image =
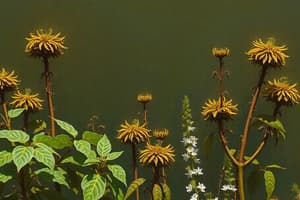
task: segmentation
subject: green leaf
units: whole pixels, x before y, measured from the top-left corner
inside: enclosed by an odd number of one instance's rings
[[[272,172],[273,171],[268,171],[267,169],[264,173],[265,187],[267,195],[267,199],[270,199],[272,195],[275,188],[275,178]]]
[[[22,112],[26,109],[22,108],[15,108],[17,109],[12,109],[8,111],[8,115],[10,118],[14,118],[20,116],[18,115],[22,114]]]
[[[124,169],[119,165],[107,165],[108,169],[112,172],[113,176],[120,181],[126,186],[127,186],[126,179],[126,173]]]
[[[119,151],[121,152],[113,152],[108,154],[106,158],[106,160],[114,160],[121,156],[123,152],[124,151]]]
[[[40,147],[35,148],[34,151],[34,157],[38,162],[42,163],[51,169],[54,169],[55,165],[55,159],[52,153],[53,153],[53,150],[49,149],[51,147],[47,147],[47,146],[41,143]]]
[[[30,125],[30,128],[31,126],[33,130],[33,134],[36,134],[42,132],[46,130],[47,126],[46,122],[42,120],[34,120],[36,121],[32,121],[29,125]]]
[[[67,184],[65,174],[67,174],[62,168],[58,168],[58,170],[55,170],[53,173],[53,179],[51,179],[55,182],[59,183],[60,185],[64,185],[68,188],[70,188],[68,182]]]
[[[61,161],[61,163],[70,163],[80,166],[83,164],[83,160],[82,162],[78,161],[75,159],[74,160],[74,156],[70,156],[66,158]],[[82,156],[83,158],[83,155]]]
[[[60,134],[53,137],[43,134],[45,133],[41,133],[39,134],[34,136],[33,141],[33,142],[38,143],[42,143],[55,149],[62,149],[68,147],[72,147],[73,145],[71,139],[68,135],[64,134]]]
[[[153,200],[163,200],[163,196],[162,191],[160,185],[156,184],[155,183],[152,190]]]
[[[85,155],[87,158],[92,159],[96,159],[96,154],[91,148],[91,147],[90,143],[84,140],[76,140],[74,141],[74,145],[76,149],[76,150]]]
[[[70,124],[64,121],[56,119],[54,119],[58,126],[64,130],[75,138],[77,137],[78,133],[78,131]]]
[[[33,157],[34,153],[34,149],[32,147],[22,146],[17,146],[13,149],[12,154],[13,162],[14,162],[17,168],[18,173],[24,166],[30,162]]]
[[[108,155],[111,151],[111,144],[109,140],[106,135],[102,135],[104,136],[98,141],[97,148],[97,153],[100,155],[98,156],[104,157]]]
[[[256,159],[254,159],[251,163],[251,164],[258,165],[259,165],[259,161]],[[251,158],[248,156],[244,156],[244,158],[246,161]]]
[[[267,168],[283,169],[284,170],[288,168],[285,168],[279,165],[275,164],[270,164],[272,165],[268,165],[264,168],[268,169]]]
[[[282,123],[278,119],[274,121],[269,121],[264,119],[260,117],[261,118],[257,118],[257,120],[268,126],[277,130],[283,138],[285,141],[286,137],[286,131]]]
[[[12,176],[8,176],[1,173],[0,174],[0,183],[3,182],[1,183],[5,183],[9,180],[12,179]]]
[[[82,135],[82,139],[88,141],[89,143],[95,145],[96,147],[99,140],[100,140],[103,135],[104,134],[100,134],[95,132],[88,131],[84,131]]]
[[[171,200],[171,191],[167,184],[163,183],[160,185],[162,185],[163,193],[165,198],[163,199],[166,200]]]
[[[29,139],[30,138],[28,134],[20,130],[0,130],[0,138],[4,138],[10,141],[11,142],[16,142],[23,143],[23,144],[27,142]]]
[[[104,195],[106,187],[106,183],[103,179],[99,174],[94,174],[92,175],[85,175],[82,180],[81,185],[81,186],[83,193],[83,199],[86,200],[97,200],[101,198]]]
[[[134,180],[129,186],[127,190],[125,195],[124,200],[127,200],[135,190],[137,190],[139,186],[140,186],[144,183],[146,179],[142,178],[137,178],[139,179]]]
[[[11,162],[12,160],[12,153],[10,152],[5,151],[1,151],[0,154],[0,159],[1,157],[0,162],[0,167],[6,164]]]

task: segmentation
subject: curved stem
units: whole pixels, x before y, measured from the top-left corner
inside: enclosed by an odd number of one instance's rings
[[[133,173],[134,179],[132,180],[136,180],[138,177],[138,171],[136,157],[137,156],[136,153],[136,144],[134,143],[132,143],[132,159],[133,169]],[[139,188],[137,188],[135,194],[135,199],[138,200],[139,200]]]
[[[258,155],[262,150],[266,143],[269,135],[270,134],[266,133],[265,134],[261,142],[255,151],[250,157],[250,158],[246,160],[243,164],[243,166],[246,166],[252,163],[252,162]]]
[[[5,93],[3,92],[0,93],[1,102],[2,110],[4,118],[4,120],[6,128],[10,130],[11,128],[11,121],[8,115],[7,106],[7,104],[5,100]]]

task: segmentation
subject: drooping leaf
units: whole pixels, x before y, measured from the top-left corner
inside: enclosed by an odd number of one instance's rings
[[[81,186],[83,193],[83,199],[86,200],[97,200],[101,198],[104,194],[105,193],[106,183],[103,179],[99,174],[94,174],[92,175],[85,175],[82,180],[81,185]]]
[[[259,165],[259,161],[256,159],[255,159],[250,163],[254,165]],[[244,158],[246,161],[251,158],[248,156],[244,156]]]
[[[5,151],[1,151],[0,154],[0,167],[6,164],[11,162],[12,160],[12,153],[4,150]]]
[[[124,151],[119,151],[121,152],[112,152],[107,155],[106,160],[114,160],[121,156],[123,152]]]
[[[38,162],[42,163],[48,167],[53,170],[55,166],[55,159],[52,153],[54,152],[52,150],[46,147],[42,146],[44,145],[39,145],[41,146],[34,149],[34,157]],[[41,142],[40,144],[42,144]]]
[[[160,185],[156,184],[155,183],[152,190],[153,200],[163,200],[163,196],[162,191]]]
[[[98,141],[97,148],[97,153],[100,155],[98,156],[104,157],[108,155],[111,151],[111,144],[109,140],[106,135],[102,135],[104,136]]]
[[[260,117],[258,118],[257,119],[257,120],[270,127],[277,130],[283,138],[285,141],[286,137],[286,131],[282,123],[278,119],[274,121],[269,121],[264,119]]]
[[[53,137],[43,134],[45,133],[41,133],[39,134],[34,136],[33,141],[36,143],[42,143],[47,145],[55,149],[62,149],[67,147],[71,147],[73,145],[71,139],[68,135],[64,134],[60,134]]]
[[[30,162],[33,157],[34,153],[34,149],[32,147],[28,146],[17,146],[13,149],[12,154],[13,162],[14,162],[17,168],[18,173],[24,166]]]
[[[91,148],[91,147],[90,143],[84,140],[76,140],[74,141],[74,145],[76,149],[76,150],[85,155],[87,158],[92,159],[96,159],[96,154]]]
[[[272,165],[268,165],[264,168],[268,169],[267,168],[283,169],[284,170],[288,168],[285,168],[279,165],[275,164],[270,164]]]
[[[0,183],[3,182],[1,183],[6,183],[8,180],[12,179],[12,176],[8,176],[4,174],[0,173]]]
[[[29,139],[30,138],[28,134],[20,130],[0,130],[0,138],[4,138],[10,141],[11,142],[16,142],[23,143],[23,144],[27,142]]]
[[[271,172],[273,171],[269,171],[267,169],[264,173],[265,187],[267,195],[267,199],[270,199],[272,195],[275,188],[275,177],[273,173]]]
[[[164,196],[164,200],[171,200],[171,191],[168,185],[164,183],[161,184]]]
[[[17,117],[22,114],[22,112],[26,109],[22,108],[15,108],[17,109],[12,109],[8,111],[8,115],[10,118],[14,118]]]
[[[75,138],[77,137],[78,133],[78,131],[70,124],[64,121],[56,119],[54,119],[58,126],[64,130]]]
[[[126,186],[127,186],[126,179],[126,173],[124,169],[119,165],[107,165],[108,169],[112,172],[113,176],[120,181]]]
[[[136,189],[138,189],[138,187],[142,185],[145,181],[145,179],[143,178],[139,178],[135,180],[129,185],[129,186],[127,190],[125,195],[124,200],[127,200]]]
[[[103,135],[104,134],[100,134],[95,132],[88,131],[84,131],[82,135],[82,139],[88,141],[89,143],[95,145],[96,147],[99,140],[100,140]]]

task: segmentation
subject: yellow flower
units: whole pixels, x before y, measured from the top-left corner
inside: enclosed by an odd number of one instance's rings
[[[20,81],[16,78],[18,78],[14,73],[14,71],[8,72],[3,68],[2,69],[0,73],[0,91],[10,90],[11,89],[15,89],[18,85]]]
[[[138,94],[137,99],[138,102],[143,103],[147,103],[151,101],[152,99],[152,94],[148,93],[144,93],[146,94]]]
[[[44,101],[42,100],[38,97],[39,95],[38,93],[34,94],[31,94],[31,90],[29,89],[25,89],[25,93],[21,93],[20,91],[16,91],[18,92],[12,96],[13,101],[10,103],[13,107],[18,108],[25,108],[23,109],[32,111],[37,110],[37,111],[42,109],[42,104],[40,104]]]
[[[65,37],[60,37],[61,33],[59,32],[55,34],[52,34],[52,30],[51,28],[47,31],[49,32],[44,32],[44,29],[36,30],[36,34],[34,33],[30,33],[30,37],[26,38],[28,42],[24,51],[28,53],[32,56],[37,57],[54,57],[59,56],[63,54],[63,50],[68,48],[64,46],[64,41]]]
[[[225,97],[224,97],[222,102],[223,106],[221,106],[221,98],[220,98],[217,100],[211,100],[209,99],[202,108],[203,108],[203,111],[201,112],[202,116],[203,114],[204,120],[215,120],[222,119],[226,120],[231,119],[233,115],[236,115],[238,110],[237,108],[237,104],[235,105],[232,104],[232,99],[227,101],[226,101]]]
[[[212,48],[212,54],[217,57],[220,58],[222,58],[229,55],[229,51],[231,51],[227,48]]]
[[[152,145],[148,143],[147,142],[146,148],[140,152],[139,159],[139,161],[143,164],[154,165],[155,167],[159,166],[163,166],[170,165],[175,161],[174,156],[175,158],[174,150],[172,146],[170,145],[165,146],[165,147],[158,145]]]
[[[126,120],[123,125],[122,123],[121,125],[121,129],[118,130],[118,134],[117,139],[118,139],[125,143],[127,142],[134,143],[138,143],[143,142],[148,140],[150,136],[149,134],[150,130],[149,130],[144,126],[146,126],[145,122],[143,125],[139,125],[139,121],[137,120],[131,123],[130,125]]]
[[[249,57],[248,56],[249,61],[251,61],[258,64],[263,65],[267,64],[274,67],[280,67],[285,65],[285,59],[289,57],[289,56],[284,53],[287,49],[286,45],[278,46],[275,45],[275,40],[271,37],[265,44],[261,39],[253,41],[252,43],[254,47],[247,52],[246,53]]]
[[[166,129],[161,129],[163,130],[154,130],[153,132],[153,136],[158,139],[163,139],[167,137],[169,133],[170,132]]]
[[[278,79],[274,79],[273,81],[268,81],[265,87],[264,88],[264,95],[267,99],[267,100],[278,103],[284,105],[291,105],[298,104],[299,102],[300,97],[299,92],[296,87],[297,85],[296,83],[292,84],[290,84],[286,78],[282,78]]]

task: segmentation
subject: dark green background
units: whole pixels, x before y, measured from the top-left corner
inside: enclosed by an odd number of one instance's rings
[[[211,47],[229,47],[231,56],[225,59],[226,68],[232,73],[226,84],[229,94],[239,106],[238,122],[231,122],[234,132],[230,145],[237,148],[244,120],[247,112],[252,90],[260,68],[250,65],[244,52],[251,48],[251,41],[260,38],[276,37],[278,44],[288,44],[290,57],[284,70],[276,70],[269,74],[268,78],[283,76],[288,76],[291,81],[300,81],[299,72],[300,60],[297,54],[300,46],[299,10],[300,2],[292,0],[253,0],[249,1],[219,0],[202,1],[198,0],[181,1],[177,0],[63,0],[1,0],[0,5],[0,65],[8,69],[14,69],[21,79],[23,87],[29,87],[44,95],[43,81],[40,77],[43,68],[40,61],[28,57],[24,52],[26,42],[24,38],[37,29],[50,27],[66,36],[65,43],[69,48],[62,57],[49,61],[54,74],[55,110],[57,118],[70,122],[80,131],[85,131],[89,116],[98,114],[106,127],[106,132],[113,141],[115,150],[125,149],[114,138],[122,120],[138,117],[142,107],[134,100],[139,92],[148,91],[152,93],[154,98],[149,107],[150,128],[166,128],[170,130],[169,142],[176,146],[176,163],[167,173],[174,200],[188,199],[184,187],[187,181],[183,174],[185,165],[181,158],[181,154],[184,150],[180,142],[182,134],[181,125],[181,103],[184,95],[189,95],[194,117],[202,141],[205,136],[216,129],[209,123],[203,122],[200,115],[201,107],[208,97],[216,97],[216,80],[212,80],[210,76],[217,65],[217,61],[211,54]],[[299,107],[292,109],[284,109],[283,122],[288,130],[287,141],[275,147],[273,141],[269,142],[259,159],[263,165],[278,163],[289,170],[275,170],[277,181],[275,193],[282,199],[290,199],[290,187],[293,182],[300,183],[299,134],[297,129]],[[207,157],[203,152],[203,146],[200,142],[201,164],[205,173],[203,179],[207,186],[207,190],[215,192],[223,155],[220,143],[216,140],[211,152]],[[249,154],[260,140],[260,135],[254,131],[250,133]],[[262,181],[260,188],[251,199],[265,199]],[[257,109],[257,113],[271,112],[271,107],[265,104]],[[121,161],[128,169],[128,177],[131,177],[130,165],[125,157]],[[43,111],[38,117],[46,119],[47,112]],[[130,153],[129,148],[125,147],[126,154]]]

